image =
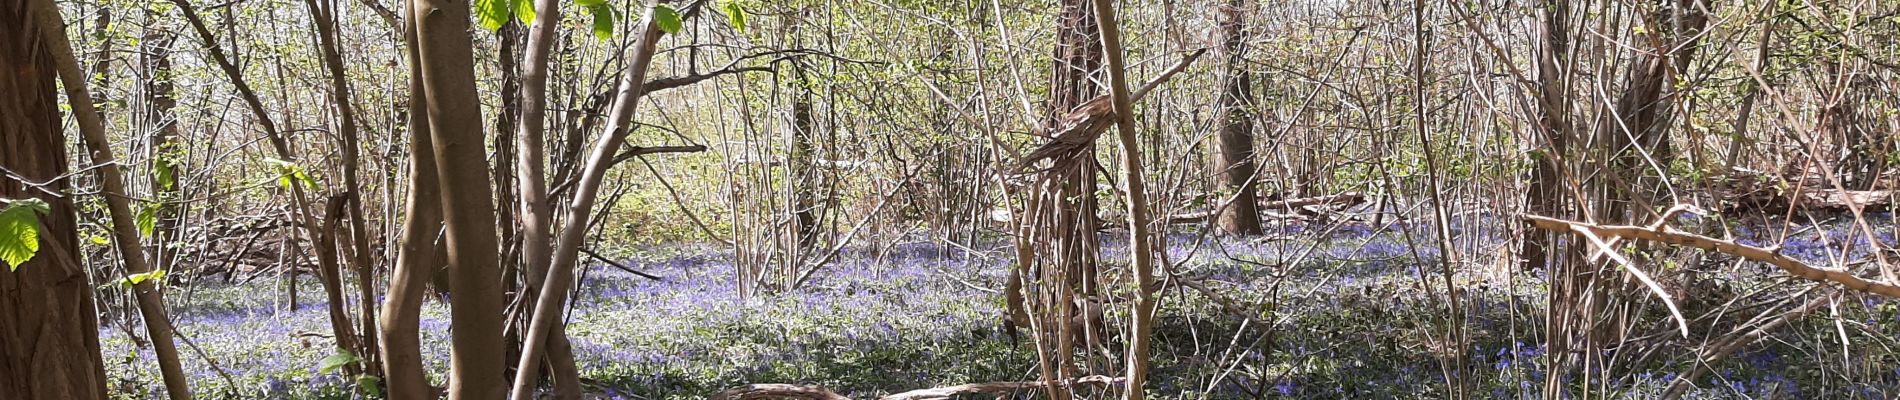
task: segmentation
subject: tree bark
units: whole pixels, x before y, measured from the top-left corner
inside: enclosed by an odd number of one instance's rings
[[[525,47],[520,86],[520,110],[516,146],[517,195],[521,257],[524,265],[528,289],[524,294],[538,297],[548,274],[551,249],[551,211],[546,183],[545,133],[550,51],[557,39],[555,32],[563,18],[558,0],[537,0],[535,4],[537,19],[529,31]],[[577,399],[581,390],[577,368],[562,323],[549,328],[546,359],[557,399]],[[523,360],[518,364],[515,397],[532,392],[533,384],[522,385],[527,381],[518,375],[539,372],[532,364],[542,360]]]
[[[436,241],[443,224],[439,204],[440,194],[436,172],[427,94],[423,87],[414,25],[413,8],[403,8],[409,24],[404,32],[410,71],[410,98],[408,102],[409,184],[399,254],[390,276],[390,288],[382,310],[384,317],[380,326],[385,343],[382,350],[389,400],[414,400],[435,399],[434,386],[427,380],[420,352],[420,312],[430,279],[443,258],[436,256],[441,247]]]
[[[90,100],[87,76],[81,68],[65,35],[64,23],[57,7],[51,0],[33,0],[43,44],[66,89],[67,98],[72,99],[71,106],[99,176],[102,195],[107,205],[115,243],[129,275],[151,273],[124,186],[125,178],[109,146],[102,119]],[[149,279],[131,286],[150,336],[167,393],[172,400],[186,400],[192,397],[179,361],[173,330],[157,280]]]
[[[0,174],[0,199],[38,198],[49,204],[51,212],[37,216],[40,230],[38,255],[21,265],[0,267],[0,314],[6,317],[0,325],[0,393],[27,399],[105,399],[107,395],[92,288],[78,248],[76,208],[70,195],[66,145],[58,110],[54,60],[49,51],[48,33],[64,31],[60,26],[42,28],[33,10],[41,1],[0,4],[0,52],[0,86],[0,132],[0,165],[8,173]]]
[[[1248,0],[1231,0],[1221,11],[1224,19],[1219,26],[1223,37],[1221,47],[1227,58],[1221,92],[1216,103],[1224,115],[1224,123],[1218,136],[1219,156],[1219,170],[1226,189],[1234,192],[1221,207],[1217,225],[1228,234],[1259,235],[1262,231],[1258,201],[1252,114],[1250,101],[1252,89],[1251,76],[1243,69],[1245,50],[1245,18]]]
[[[376,359],[379,355],[375,317],[375,293],[372,285],[374,267],[369,258],[368,234],[362,211],[359,173],[360,151],[360,140],[346,68],[337,43],[337,29],[336,4],[332,1],[326,7],[325,0],[305,0],[316,26],[323,63],[330,75],[332,105],[337,114],[341,140],[337,145],[340,149],[344,181],[342,211],[348,213],[350,220],[351,265],[357,276],[361,318],[360,338],[350,350],[364,360],[362,365],[366,373],[381,376]],[[340,283],[342,278],[340,273],[331,278]],[[341,216],[332,213],[331,220]],[[332,309],[343,306],[337,303]]]
[[[536,385],[537,375],[527,371],[541,358],[550,336],[559,331],[554,327],[564,325],[560,318],[564,313],[567,292],[573,283],[574,269],[602,180],[631,129],[632,118],[639,101],[646,93],[644,83],[662,32],[656,23],[654,12],[658,0],[647,0],[644,4],[644,16],[634,27],[638,33],[609,115],[606,131],[591,151],[574,190],[571,202],[564,211],[564,216],[543,286],[535,305],[518,368],[515,399],[527,399],[532,394],[524,391]]]
[[[1112,0],[1094,0],[1096,22],[1099,24],[1117,125],[1119,147],[1122,152],[1121,177],[1127,188],[1126,196],[1129,220],[1130,266],[1135,278],[1136,289],[1128,340],[1128,352],[1125,356],[1127,381],[1123,399],[1138,400],[1145,398],[1144,385],[1148,368],[1149,349],[1156,302],[1156,290],[1154,257],[1159,238],[1151,235],[1148,205],[1131,97],[1125,71],[1121,36]]]
[[[410,4],[416,17],[419,58],[426,96],[437,176],[442,190],[438,200],[445,219],[450,284],[453,339],[449,396],[455,399],[497,399],[506,395],[502,302],[494,206],[485,157],[480,98],[475,85],[473,52],[469,21],[471,8],[468,0],[412,0]]]

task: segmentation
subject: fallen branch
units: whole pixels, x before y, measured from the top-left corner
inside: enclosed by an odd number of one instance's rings
[[[623,271],[656,281],[665,281],[661,277],[636,270],[623,264],[604,257],[586,248],[581,248],[580,251],[584,254],[596,260],[607,264]]]
[[[1356,205],[1365,202],[1365,195],[1355,192],[1349,192],[1331,195],[1259,202],[1259,209],[1263,211],[1292,211],[1303,207],[1323,205],[1327,206],[1348,205]],[[1202,223],[1217,215],[1218,210],[1199,210],[1174,215],[1169,217],[1169,224],[1183,224]]]
[[[1691,247],[1728,254],[1773,265],[1799,278],[1819,282],[1832,282],[1853,290],[1900,298],[1900,286],[1870,281],[1843,270],[1812,266],[1805,263],[1779,254],[1774,250],[1738,244],[1734,242],[1679,231],[1665,226],[1654,228],[1635,226],[1606,226],[1524,214],[1522,218],[1534,227],[1555,232],[1574,232],[1572,227],[1580,228],[1601,236],[1639,239]]]
[[[820,386],[810,385],[775,384],[752,384],[725,390],[714,394],[708,400],[755,400],[778,399],[833,400],[850,400],[849,398],[838,394]]]
[[[1703,347],[1698,353],[1698,365],[1708,365],[1720,361],[1743,347],[1764,337],[1771,332],[1805,316],[1831,302],[1835,294],[1827,294],[1819,296],[1805,304],[1789,311],[1772,320],[1754,327],[1741,327],[1719,339],[1716,343]],[[1665,391],[1661,399],[1670,400],[1680,398],[1707,369],[1692,366],[1690,370],[1678,376]]]
[[[778,399],[828,400],[851,400],[821,386],[785,384],[751,384],[721,391],[710,396],[709,400],[755,400]],[[967,384],[909,391],[882,397],[878,400],[946,400],[958,395],[973,394],[983,394],[1002,395],[1016,392],[1043,388],[1045,384],[1040,381],[996,382]],[[1068,380],[1065,385],[1071,386],[1087,384],[1100,385],[1116,385],[1124,382],[1125,378],[1095,375]]]
[[[1007,382],[977,383],[910,391],[882,397],[878,400],[930,400],[949,399],[953,396],[964,394],[992,394],[1001,395],[1026,390],[1038,389],[1044,387],[1044,382],[1038,381],[1027,381],[1025,382]],[[1122,383],[1125,378],[1095,375],[1069,380],[1067,386],[1073,386],[1083,384],[1113,385]]]

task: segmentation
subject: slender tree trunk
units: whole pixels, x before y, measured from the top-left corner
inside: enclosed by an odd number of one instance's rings
[[[416,30],[423,84],[427,96],[432,144],[435,151],[435,166],[441,189],[439,201],[445,220],[450,281],[453,345],[449,397],[456,399],[497,399],[506,395],[502,303],[494,207],[487,167],[479,96],[475,84],[473,51],[469,20],[471,8],[468,0],[412,0],[410,4],[418,21]]]
[[[531,399],[530,389],[537,385],[537,374],[529,371],[542,356],[550,336],[559,331],[555,327],[565,324],[560,319],[564,312],[567,293],[573,283],[574,269],[602,180],[631,129],[632,118],[639,101],[645,94],[645,80],[660,38],[663,34],[656,23],[653,10],[658,0],[646,0],[643,9],[644,15],[633,31],[638,33],[609,115],[606,131],[591,151],[573,192],[571,203],[567,206],[542,290],[537,299],[517,371],[514,399],[520,400]]]
[[[1146,191],[1129,86],[1125,72],[1121,36],[1112,0],[1094,0],[1095,18],[1100,27],[1104,53],[1116,118],[1121,157],[1121,178],[1127,188],[1128,227],[1130,232],[1130,267],[1133,271],[1136,287],[1128,340],[1128,352],[1125,356],[1127,379],[1124,400],[1144,399],[1154,312],[1156,307],[1155,251],[1159,238],[1151,235]]]
[[[405,19],[410,25],[404,31],[410,74],[408,110],[409,182],[399,254],[390,276],[390,290],[383,306],[382,335],[386,342],[382,349],[389,400],[420,400],[436,398],[433,385],[427,380],[420,351],[420,310],[428,291],[427,284],[443,258],[436,255],[442,246],[436,242],[443,223],[439,204],[440,194],[436,174],[427,95],[423,87],[415,35],[413,8],[404,7]]]
[[[148,26],[161,17],[156,10],[147,9],[147,32],[139,42],[142,73],[143,125],[150,134],[147,143],[151,155],[152,171],[149,177],[152,189],[157,199],[155,215],[154,242],[152,258],[154,267],[161,270],[170,270],[175,257],[168,244],[176,241],[181,218],[176,202],[182,199],[182,186],[179,178],[184,176],[182,154],[178,141],[179,131],[173,110],[176,106],[170,52],[176,36],[169,31]],[[94,70],[94,75],[103,75],[103,71]]]
[[[548,274],[551,248],[551,215],[546,184],[545,133],[550,52],[557,39],[555,32],[563,17],[557,0],[536,0],[537,18],[530,30],[523,53],[519,126],[515,135],[517,150],[516,163],[521,258],[525,266],[529,291],[537,298]],[[577,368],[562,323],[549,327],[546,359],[555,388],[554,397],[558,399],[576,399],[581,391]],[[524,360],[518,364],[516,384],[513,393],[517,396],[532,392],[533,384],[523,385],[522,374],[534,373],[539,368],[532,368],[537,360]]]
[[[1222,67],[1225,75],[1217,104],[1224,116],[1224,123],[1218,136],[1219,148],[1219,169],[1226,189],[1234,192],[1221,207],[1217,223],[1221,230],[1230,234],[1257,235],[1262,233],[1257,189],[1251,96],[1251,76],[1244,70],[1246,38],[1245,18],[1249,2],[1245,0],[1231,0],[1221,11],[1224,19],[1219,28],[1223,36],[1221,47],[1227,58],[1226,64]]]
[[[51,3],[39,0],[0,3],[0,59],[0,94],[0,140],[0,166],[10,173],[0,175],[0,199],[14,200],[36,198],[49,204],[50,211],[37,217],[40,230],[38,255],[21,265],[0,265],[0,344],[0,393],[24,399],[104,400],[107,392],[91,283],[81,259],[77,235],[78,223],[71,193],[65,138],[60,121],[54,60],[48,49],[54,41],[44,36],[56,32],[63,35],[63,26],[40,27],[45,20],[32,9]]]
[[[1538,121],[1536,132],[1543,140],[1544,146],[1526,146],[1543,150],[1531,152],[1535,164],[1526,196],[1526,211],[1538,215],[1564,215],[1561,162],[1570,156],[1571,127],[1570,106],[1570,2],[1566,0],[1543,0],[1537,9],[1541,12],[1540,39],[1536,62],[1538,81],[1537,101]],[[1519,252],[1523,270],[1545,269],[1553,281],[1552,288],[1547,294],[1546,305],[1550,311],[1546,315],[1545,345],[1550,349],[1547,362],[1557,370],[1571,363],[1570,335],[1564,327],[1570,316],[1576,314],[1573,294],[1576,263],[1568,263],[1555,246],[1555,235],[1541,230],[1528,231]],[[1562,374],[1549,374],[1544,383],[1543,392],[1546,398],[1561,398],[1564,392]]]
[[[124,176],[110,148],[99,113],[91,103],[87,77],[81,68],[65,36],[64,23],[57,7],[51,0],[31,0],[38,15],[37,25],[44,46],[64,85],[74,113],[99,177],[103,196],[107,204],[115,242],[129,274],[142,274],[151,272],[126,194]],[[179,361],[173,330],[157,280],[148,279],[131,286],[150,336],[167,392],[172,400],[184,400],[192,397]],[[24,28],[36,24],[22,24]]]
[[[350,216],[350,244],[353,250],[350,264],[357,276],[362,323],[360,340],[350,350],[366,361],[362,364],[368,374],[379,375],[378,366],[377,334],[375,318],[375,293],[372,285],[374,265],[370,261],[367,229],[361,206],[361,188],[359,176],[360,140],[346,68],[337,43],[337,21],[335,0],[305,0],[317,28],[319,45],[325,67],[330,75],[332,105],[337,114],[341,142],[336,145],[340,148],[344,182],[342,211]],[[331,277],[341,283],[341,274]],[[341,215],[331,214],[333,220]]]

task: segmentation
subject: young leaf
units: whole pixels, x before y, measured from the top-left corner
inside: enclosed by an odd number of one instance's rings
[[[136,216],[135,223],[141,237],[151,237],[155,228],[157,206],[148,204],[141,207]]]
[[[40,248],[38,215],[50,212],[50,208],[44,200],[30,198],[10,201],[5,208],[0,210],[0,260],[6,263],[10,271],[17,271],[19,265],[33,258]]]
[[[729,1],[724,4],[725,10],[729,20],[730,25],[735,29],[743,33],[746,29],[746,23],[747,17],[744,9],[741,3],[737,1]]]
[[[277,178],[277,182],[280,187],[288,189],[293,183],[303,183],[310,189],[314,190],[318,188],[316,181],[309,175],[301,167],[294,163],[287,161],[275,159],[266,159],[266,162],[276,167],[279,173]]]
[[[175,188],[175,169],[174,162],[167,157],[162,157],[154,163],[156,181],[162,189],[171,190]]]
[[[319,373],[330,373],[346,365],[362,361],[359,357],[346,350],[338,349],[337,353],[326,357],[320,361]]]
[[[359,389],[372,398],[382,397],[381,386],[381,378],[367,374],[361,374],[356,377],[355,382]]]
[[[604,6],[606,5],[606,0],[576,0],[576,4],[584,8],[590,8]]]
[[[514,9],[513,11],[516,18],[524,25],[531,26],[534,22],[537,15],[535,8],[535,0],[512,0]]]
[[[510,5],[509,0],[475,0],[473,4],[473,10],[480,25],[485,28],[491,31],[498,30],[502,25],[506,23],[510,13]]]
[[[655,5],[654,12],[655,24],[664,32],[668,34],[674,34],[679,32],[683,27],[683,21],[681,16],[675,9],[663,4]]]
[[[593,21],[591,29],[596,38],[603,40],[611,39],[614,31],[615,10],[611,7],[602,4],[588,7],[588,9],[593,16]]]
[[[154,270],[143,273],[128,275],[124,281],[126,286],[134,286],[149,281],[156,282],[163,279],[167,275],[166,270]]]

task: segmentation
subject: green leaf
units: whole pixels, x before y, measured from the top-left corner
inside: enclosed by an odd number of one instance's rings
[[[40,248],[38,215],[50,213],[50,206],[42,200],[34,198],[9,201],[4,209],[0,209],[0,261],[6,262],[10,271],[16,271],[20,265],[34,257]]]
[[[513,0],[514,14],[517,19],[524,25],[532,26],[537,16],[535,8],[536,0]]]
[[[360,358],[347,350],[342,349],[338,349],[337,353],[326,357],[320,361],[319,369],[320,373],[330,373],[344,366],[361,361]]]
[[[727,1],[724,5],[726,13],[728,17],[730,25],[735,29],[741,32],[746,31],[746,24],[747,16],[742,4],[737,1]]]
[[[274,159],[266,159],[266,162],[274,166],[278,171],[277,183],[280,187],[288,189],[294,183],[302,183],[312,190],[318,189],[317,183],[306,171],[296,164],[288,161],[280,160]]]
[[[135,219],[135,223],[141,237],[151,237],[155,228],[158,206],[148,204],[141,207]]]
[[[593,21],[591,29],[596,38],[603,40],[607,40],[612,38],[614,31],[615,10],[612,8],[603,4],[588,7],[588,9],[593,16]]]
[[[175,189],[175,167],[174,162],[167,157],[161,157],[154,165],[155,179],[162,189],[169,191]]]
[[[367,374],[360,374],[356,377],[355,381],[359,389],[372,398],[382,397],[381,384],[381,378]]]
[[[588,8],[604,6],[606,5],[606,0],[576,0],[576,4],[584,8]]]
[[[683,21],[681,16],[675,9],[663,4],[655,5],[654,12],[655,24],[664,32],[668,34],[677,34],[683,27]]]
[[[162,280],[167,276],[167,272],[163,269],[149,271],[144,273],[132,274],[112,282],[100,285],[102,289],[109,288],[116,286],[128,288],[145,282],[150,281],[155,283]]]
[[[497,30],[506,23],[510,13],[509,0],[475,0],[473,4],[474,12],[478,21],[481,26],[491,31]]]

